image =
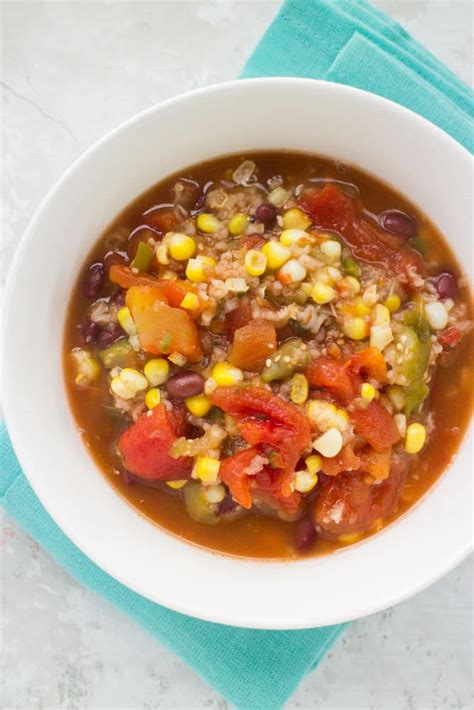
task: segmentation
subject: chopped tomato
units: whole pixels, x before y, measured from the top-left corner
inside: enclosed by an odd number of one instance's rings
[[[356,395],[358,390],[354,382],[354,375],[352,379],[344,362],[327,357],[321,356],[314,360],[306,371],[306,376],[311,386],[320,388],[324,387],[330,390],[332,394],[344,403],[350,402]]]
[[[229,335],[233,336],[236,330],[241,328],[251,322],[253,317],[250,302],[243,303],[226,315],[226,328]]]
[[[264,245],[266,241],[262,235],[257,233],[253,233],[245,236],[243,240],[244,246],[248,249],[259,249]]]
[[[234,365],[244,370],[259,372],[264,368],[266,359],[275,353],[277,345],[276,331],[274,326],[270,322],[263,320],[254,320],[235,331],[233,340],[228,359]]]
[[[216,389],[210,396],[211,402],[234,418],[242,436],[248,443],[254,446],[265,445],[275,450],[279,454],[274,462],[276,467],[282,469],[281,492],[286,498],[292,494],[290,485],[296,465],[304,449],[309,448],[311,441],[311,434],[308,420],[297,407],[263,388],[226,387]]]
[[[351,445],[347,443],[341,450],[339,454],[332,458],[328,458],[322,457],[322,471],[329,476],[335,476],[343,472],[358,470],[361,465],[361,460],[358,455],[355,454]]]
[[[315,501],[314,514],[316,524],[320,534],[331,539],[337,536],[342,535],[367,532],[381,519],[391,514],[395,508],[402,480],[402,468],[398,466],[393,466],[388,478],[379,484],[369,484],[364,481],[365,474],[343,473],[337,477],[326,480],[322,485]]]
[[[133,286],[127,290],[126,301],[136,325],[138,334],[142,348],[147,352],[154,354],[168,354],[174,351],[183,355],[191,361],[196,361],[202,359],[202,350],[197,327],[190,317],[184,310],[169,306],[165,301],[162,289],[148,286]]]
[[[463,336],[461,331],[457,328],[453,326],[446,329],[438,333],[437,336],[439,343],[445,348],[453,348],[459,343]]]
[[[284,519],[295,519],[300,513],[303,502],[302,496],[296,490],[287,496],[282,494],[282,479],[284,475],[281,470],[266,466],[261,471],[251,478],[250,485],[254,502],[260,504],[277,511]]]
[[[383,354],[377,348],[371,347],[367,347],[349,358],[347,362],[347,368],[351,374],[358,375],[365,377],[371,377],[377,380],[382,384],[387,383],[387,366]]]
[[[401,281],[408,283],[412,283],[416,274],[425,275],[425,265],[422,256],[416,251],[397,238],[383,230],[377,223],[360,215],[354,200],[333,185],[326,185],[321,191],[315,190],[309,190],[305,192],[300,202],[303,208],[310,213],[317,226],[325,229],[334,230],[340,233],[352,248],[353,253],[356,257],[366,261],[380,263],[397,274]]]
[[[377,452],[381,452],[399,441],[400,435],[397,427],[392,417],[384,407],[378,401],[373,401],[364,409],[357,409],[351,412],[350,416],[355,432],[361,435]]]
[[[144,414],[121,435],[118,445],[124,460],[125,467],[132,473],[149,480],[169,480],[186,479],[190,477],[192,466],[192,461],[189,457],[172,458],[169,454],[170,448],[175,441],[183,432],[183,419],[168,410],[160,403],[149,414]]]
[[[120,264],[113,264],[110,269],[109,273],[109,277],[112,282],[117,284],[121,287],[125,289],[135,286],[148,286],[157,287],[159,283],[157,278],[151,275],[144,273],[135,273],[129,268]]]
[[[222,460],[219,471],[219,475],[221,479],[228,487],[234,499],[244,508],[250,509],[252,505],[252,498],[250,492],[250,477],[245,473],[257,455],[259,455],[258,449],[253,447],[248,449],[244,450]]]
[[[360,458],[360,470],[370,475],[375,481],[382,481],[388,478],[391,466],[391,457],[392,449],[389,447],[381,451],[376,451],[370,447],[366,447],[363,452],[359,452],[358,455]]]
[[[223,482],[228,486],[233,497],[243,508],[250,509],[253,503],[262,503],[271,508],[294,516],[301,508],[302,498],[296,491],[286,497],[281,494],[281,484],[282,470],[274,469],[269,466],[263,466],[259,472],[253,475],[247,475],[246,471],[248,470],[256,456],[260,455],[258,448],[252,447],[222,460],[219,475]]]
[[[356,217],[356,210],[354,201],[340,190],[332,185],[327,185],[320,191],[315,189],[306,191],[300,201],[302,206],[311,216],[316,225],[324,229],[334,230],[340,233],[344,236],[352,231],[353,223]]]

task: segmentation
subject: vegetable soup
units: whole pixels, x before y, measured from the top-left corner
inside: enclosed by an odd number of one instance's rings
[[[65,377],[73,413],[86,446],[113,486],[139,511],[174,534],[199,545],[239,556],[285,558],[328,552],[375,533],[404,512],[426,492],[454,457],[472,413],[472,295],[448,244],[425,215],[387,185],[355,168],[327,158],[290,152],[268,152],[223,157],[187,169],[160,182],[126,208],[98,240],[75,283],[67,317],[64,346]]]

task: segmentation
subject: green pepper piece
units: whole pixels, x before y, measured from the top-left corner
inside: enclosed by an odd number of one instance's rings
[[[351,257],[345,257],[342,262],[343,269],[346,275],[352,276],[356,278],[360,278],[361,270],[359,264]]]
[[[283,343],[270,358],[271,364],[264,368],[261,375],[262,380],[267,383],[277,380],[286,379],[290,377],[294,372],[306,369],[311,362],[312,358],[306,344],[299,338],[294,338]]]
[[[414,411],[418,411],[429,393],[429,387],[420,378],[404,389],[405,403],[404,411],[406,416],[409,417]]]
[[[184,500],[187,512],[192,519],[199,523],[209,525],[217,525],[220,521],[219,517],[214,513],[212,504],[209,503],[204,496],[204,488],[199,484],[190,482],[183,488]]]
[[[421,339],[413,327],[403,325],[395,338],[394,344],[397,352],[397,360],[400,361],[395,368],[404,378],[408,386],[423,376],[428,365],[430,350],[430,343],[429,339],[425,339],[424,330],[421,331],[423,339]]]
[[[133,366],[137,359],[137,355],[127,339],[123,338],[115,342],[111,345],[100,352],[99,356],[104,365],[108,369],[112,369],[116,367],[121,367],[121,368]]]
[[[130,267],[136,269],[140,272],[146,272],[154,255],[154,250],[148,243],[144,242],[139,242],[138,248],[134,258],[131,263]]]

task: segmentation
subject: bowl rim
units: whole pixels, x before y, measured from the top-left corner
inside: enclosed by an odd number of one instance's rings
[[[43,214],[54,201],[58,192],[80,166],[88,161],[89,157],[118,134],[141,122],[145,118],[167,107],[176,106],[195,97],[257,84],[271,84],[283,87],[300,85],[305,86],[324,85],[337,93],[351,94],[373,104],[385,104],[391,111],[410,116],[410,120],[418,122],[421,127],[430,132],[451,151],[456,151],[461,159],[472,161],[470,153],[455,140],[441,129],[409,109],[394,102],[366,91],[349,86],[321,80],[286,77],[265,77],[230,81],[211,85],[180,94],[157,103],[130,117],[105,134],[78,157],[49,190],[32,217],[18,245],[7,275],[4,299],[4,336],[6,332],[11,312],[16,281],[29,244]],[[69,528],[67,521],[58,514],[38,480],[32,473],[31,461],[26,442],[14,416],[15,405],[14,398],[8,395],[9,388],[4,386],[4,415],[13,446],[25,474],[34,491],[47,511],[73,543],[96,564],[118,581],[147,598],[151,598],[149,590],[141,588],[104,559],[97,559],[94,550],[79,542],[76,531]],[[154,595],[153,600],[181,613],[214,622],[253,628],[272,629],[301,629],[315,626],[315,618],[297,621],[286,618],[260,619],[247,610],[236,619],[226,611],[211,610],[208,606],[193,601],[176,603],[168,598],[160,600],[159,595]],[[467,557],[473,548],[472,535],[453,555],[436,569],[414,581],[407,582],[402,593],[399,589],[391,598],[385,597],[382,603],[375,600],[357,611],[357,617],[350,613],[340,613],[324,617],[324,625],[343,622],[371,614],[406,599],[431,585]],[[2,337],[3,375],[7,379],[5,374],[10,360],[6,337]],[[285,560],[276,564],[297,566],[311,558],[303,558],[295,561]],[[243,563],[259,564],[256,560],[229,558],[236,564]],[[465,434],[461,447],[468,445],[472,430],[472,425]],[[423,503],[424,495],[410,512]],[[208,549],[205,554],[220,555]],[[369,539],[382,538],[383,532]],[[430,490],[438,485],[442,475]],[[266,560],[265,567],[273,564]],[[404,515],[397,520],[402,523]]]

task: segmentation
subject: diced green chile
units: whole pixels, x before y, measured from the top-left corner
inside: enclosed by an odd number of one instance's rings
[[[188,482],[183,490],[185,506],[190,517],[198,523],[209,525],[214,525],[219,524],[220,520],[215,511],[216,507],[208,502],[205,497],[203,486],[197,483]]]
[[[343,269],[346,275],[352,276],[356,278],[359,278],[361,274],[361,269],[357,262],[351,257],[344,257],[342,262]]]
[[[136,268],[139,272],[143,272],[147,271],[154,254],[154,250],[148,243],[144,242],[139,242],[136,254],[131,264],[131,268]]]
[[[262,380],[267,383],[277,380],[287,379],[295,372],[305,370],[311,362],[311,355],[305,343],[299,338],[294,338],[283,343],[271,357],[271,364],[264,368],[261,375]]]
[[[414,412],[418,411],[429,393],[429,388],[427,384],[420,379],[414,382],[404,389],[405,404],[404,411],[406,416],[409,417]]]
[[[132,362],[136,357],[136,354],[129,342],[128,339],[122,338],[100,352],[99,356],[102,362],[107,369],[112,369],[116,367],[125,368],[123,367],[131,366]]]
[[[398,372],[403,376],[407,386],[418,380],[425,374],[428,365],[430,350],[430,343],[429,339],[421,338],[414,328],[406,325],[401,327],[400,332],[396,335],[394,343],[400,363],[397,367]]]

